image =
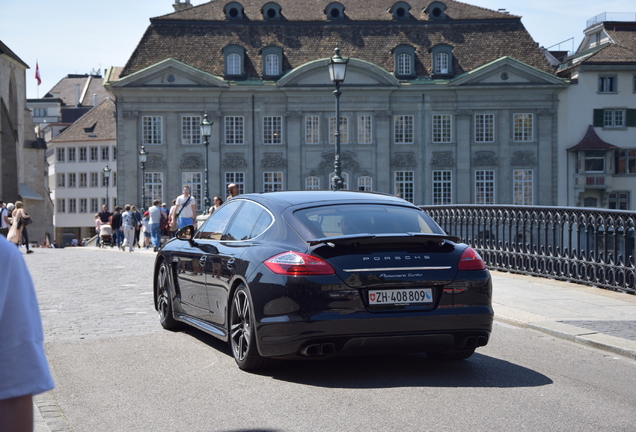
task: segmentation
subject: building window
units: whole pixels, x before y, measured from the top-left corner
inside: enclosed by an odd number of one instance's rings
[[[188,185],[190,186],[191,190],[191,195],[194,199],[196,203],[196,210],[200,212],[202,209],[202,172],[182,172],[182,187]]]
[[[348,181],[349,177],[348,173],[344,172],[341,172],[341,178],[343,186],[342,185],[343,190],[349,190],[349,186]],[[335,175],[335,173],[331,173],[329,177],[329,184],[333,186],[333,178]]]
[[[305,116],[305,144],[319,144],[319,116]]]
[[[362,176],[358,178],[358,191],[372,192],[373,188],[372,181],[372,177],[368,176]]]
[[[202,144],[201,133],[201,116],[181,116],[181,141],[183,145],[195,145]]]
[[[224,119],[225,144],[232,145],[240,145],[244,144],[244,116],[226,116]]]
[[[394,191],[395,195],[413,203],[414,199],[414,171],[396,171],[394,174]]]
[[[57,176],[57,186],[58,188],[62,188],[66,187],[66,174],[64,173],[58,173]]]
[[[72,147],[69,147],[67,150],[67,161],[70,162],[76,162],[76,148]]]
[[[414,142],[414,117],[411,115],[395,115],[394,118],[394,140],[395,144],[409,144]]]
[[[263,119],[263,144],[282,144],[282,117],[278,116],[264,116]]]
[[[109,161],[110,159],[110,147],[108,146],[105,146],[101,147],[101,160],[104,161]]]
[[[533,114],[525,113],[515,113],[513,116],[513,140],[516,142],[528,142],[533,141]]]
[[[340,116],[340,143],[344,144],[348,143],[348,118]],[[329,144],[336,144],[336,117],[329,117]]]
[[[68,199],[69,207],[69,213],[76,213],[77,211],[77,202],[75,198],[70,198]]]
[[[163,201],[163,173],[157,172],[146,172],[144,176],[144,186],[145,198],[146,202],[142,203],[142,208],[149,208],[152,204],[155,199]]]
[[[47,115],[47,109],[45,108],[35,108],[34,111],[34,117],[46,117]]]
[[[118,160],[117,159],[117,148],[115,145],[112,149],[113,156],[112,159],[114,161]]]
[[[305,180],[305,190],[319,190],[320,188],[320,181],[319,177],[311,176],[313,177],[307,177]]]
[[[585,151],[585,173],[605,173],[605,151]]]
[[[142,144],[147,145],[158,145],[163,143],[162,135],[162,116],[142,116]]]
[[[533,205],[533,170],[513,170],[513,205]]]
[[[98,158],[98,151],[99,153],[98,147],[90,147],[90,161],[93,162],[100,160]]]
[[[85,198],[80,198],[79,201],[79,213],[87,213],[88,209],[88,200]]]
[[[57,148],[57,153],[56,151],[57,156],[56,160],[58,163],[63,162],[65,162],[65,148]]]
[[[65,213],[66,211],[66,199],[62,198],[58,198],[57,201],[57,213]]]
[[[474,130],[475,138],[475,142],[479,142],[483,143],[488,142],[494,142],[494,114],[476,114],[474,119],[475,121]]]
[[[227,75],[241,75],[241,56],[236,53],[232,53],[227,56]]]
[[[275,54],[267,54],[265,58],[265,76],[279,76],[279,56]]]
[[[226,182],[225,186],[229,185],[229,184],[233,183],[237,185],[239,190],[239,194],[244,194],[245,174],[242,172],[225,172],[225,182]]]
[[[604,112],[604,127],[625,127],[625,111],[618,109],[605,109]]]
[[[358,115],[358,143],[363,144],[372,144],[372,115]]]
[[[99,212],[99,202],[97,198],[91,198],[90,201],[90,211],[91,213],[95,213]]]
[[[432,184],[433,190],[433,205],[447,205],[452,203],[452,171],[448,170],[435,170],[433,173],[433,180]]]
[[[495,204],[495,170],[477,170],[475,173],[475,204]]]
[[[449,57],[448,53],[444,52],[440,52],[435,55],[434,60],[434,68],[435,74],[449,74]]]
[[[452,138],[452,114],[437,114],[433,116],[433,120],[432,141],[435,143],[450,143]]]
[[[87,152],[87,147],[79,147],[79,162],[86,162],[87,160],[88,155]]]
[[[393,50],[394,62],[394,72],[397,77],[409,78],[413,78],[415,74],[415,70],[414,66],[415,62],[415,48],[409,45],[400,45]]]
[[[68,186],[69,188],[73,188],[77,186],[77,184],[76,177],[77,179],[76,173],[68,173]]]
[[[99,186],[98,173],[96,172],[91,172],[90,175],[90,187],[97,187]]]
[[[618,153],[617,169],[617,173],[624,174],[629,173],[633,174],[636,173],[636,150],[619,150]]]
[[[600,76],[598,80],[598,93],[617,93],[617,87],[616,76]]]
[[[283,190],[283,172],[263,172],[263,192],[279,191]]]
[[[630,210],[630,192],[613,192],[609,194],[609,209]]]
[[[410,55],[406,53],[402,53],[397,56],[397,75],[412,75],[412,59]]]
[[[79,187],[87,188],[87,173],[79,173]]]

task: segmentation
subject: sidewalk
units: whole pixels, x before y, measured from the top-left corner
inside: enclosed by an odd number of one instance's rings
[[[531,328],[564,339],[591,346],[636,359],[636,295],[626,294],[593,287],[535,277],[491,271],[493,282],[493,306],[496,320],[517,326]]]

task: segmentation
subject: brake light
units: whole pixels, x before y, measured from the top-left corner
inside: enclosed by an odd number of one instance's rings
[[[471,248],[467,247],[463,252],[460,257],[458,264],[458,270],[482,270],[486,269],[485,263],[479,254]]]
[[[321,275],[331,275],[336,273],[331,265],[322,259],[302,253],[289,251],[277,255],[266,260],[264,263],[267,268],[274,273],[279,275],[298,276]]]

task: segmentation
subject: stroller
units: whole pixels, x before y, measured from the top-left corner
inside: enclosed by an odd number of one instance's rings
[[[112,229],[111,225],[107,224],[102,224],[100,230],[100,248],[104,248],[107,246],[113,246],[113,242]]]

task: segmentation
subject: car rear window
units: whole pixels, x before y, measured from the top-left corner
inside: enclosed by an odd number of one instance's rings
[[[321,238],[357,234],[390,234],[411,232],[416,233],[428,233],[443,234],[443,232],[427,214],[418,209],[398,206],[376,205],[342,204],[344,205],[337,205],[307,208],[295,211],[294,216],[317,238]]]

